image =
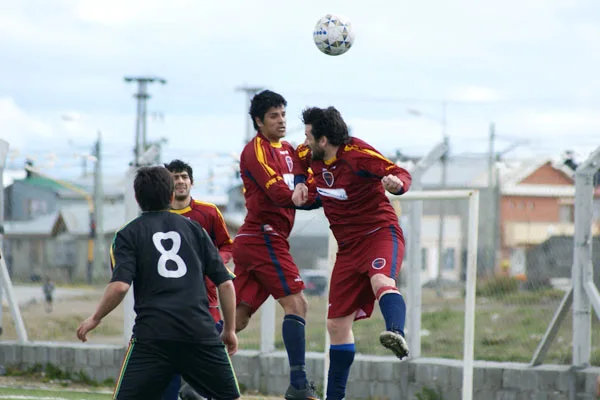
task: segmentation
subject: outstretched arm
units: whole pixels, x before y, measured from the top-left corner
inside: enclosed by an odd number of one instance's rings
[[[129,239],[127,234],[121,230],[116,233],[110,249],[110,259],[112,271],[112,277],[111,281],[107,286],[104,294],[94,314],[81,323],[76,333],[78,338],[83,342],[87,341],[87,333],[96,328],[100,324],[101,320],[119,305],[125,296],[131,285],[135,276],[136,264],[136,260],[134,247]]]
[[[397,195],[405,193],[409,190],[412,178],[408,171],[400,167],[385,157],[375,149],[366,147],[358,147],[354,149],[358,164],[359,169],[368,173],[368,176],[376,177],[380,179],[385,189],[391,193]]]
[[[94,329],[99,325],[103,318],[111,312],[121,303],[130,287],[130,284],[119,281],[108,283],[103,296],[94,314],[81,323],[76,333],[79,340],[83,342],[87,342],[87,333]]]

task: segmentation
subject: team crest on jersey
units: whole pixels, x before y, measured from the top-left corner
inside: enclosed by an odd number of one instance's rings
[[[334,182],[334,176],[332,172],[328,171],[324,171],[323,173],[322,171],[322,176],[326,184],[331,188]]]
[[[386,263],[386,260],[383,258],[377,258],[372,261],[372,268],[378,270],[379,270],[385,267]]]
[[[289,172],[292,172],[293,168],[293,161],[292,159],[289,155],[285,157],[285,160],[289,170]]]

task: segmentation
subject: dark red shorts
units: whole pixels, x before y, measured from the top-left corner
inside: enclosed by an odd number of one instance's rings
[[[401,228],[394,225],[382,228],[359,239],[339,247],[330,282],[328,319],[339,318],[355,314],[355,320],[369,318],[373,311],[375,299],[370,280],[373,275],[380,274],[396,279],[400,270],[404,252],[404,238]]]
[[[216,285],[207,277],[205,277],[205,284],[209,302],[209,310],[215,322],[219,322],[221,319],[221,315],[220,311]]]
[[[258,234],[256,235],[248,235],[236,236],[233,245],[233,260],[235,267],[234,272],[236,276],[234,283],[236,294],[237,304],[243,303],[247,305],[255,312],[271,294],[276,299],[300,292],[305,288],[304,283],[300,277],[299,270],[289,252],[289,244],[287,240],[277,235]]]

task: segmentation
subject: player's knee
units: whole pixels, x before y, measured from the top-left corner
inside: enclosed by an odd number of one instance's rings
[[[279,301],[283,308],[286,314],[291,314],[299,316],[305,319],[308,309],[308,302],[306,298],[301,291],[295,294],[289,295],[279,299]]]
[[[393,287],[397,286],[395,280],[383,274],[375,274],[370,278],[373,291],[375,293],[379,292],[381,288],[388,287]]]
[[[252,313],[249,307],[243,304],[239,304],[236,309],[236,333],[246,328],[250,320]]]
[[[337,343],[341,342],[345,343],[349,343],[352,336],[352,323],[353,317],[349,320],[346,318],[336,318],[327,320],[327,329],[333,343]]]

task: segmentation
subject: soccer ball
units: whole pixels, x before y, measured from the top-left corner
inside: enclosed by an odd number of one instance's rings
[[[347,19],[343,17],[331,14],[327,14],[319,20],[315,26],[313,33],[314,42],[318,49],[325,54],[335,56],[346,53],[351,47],[354,41],[354,34],[351,22]]]

